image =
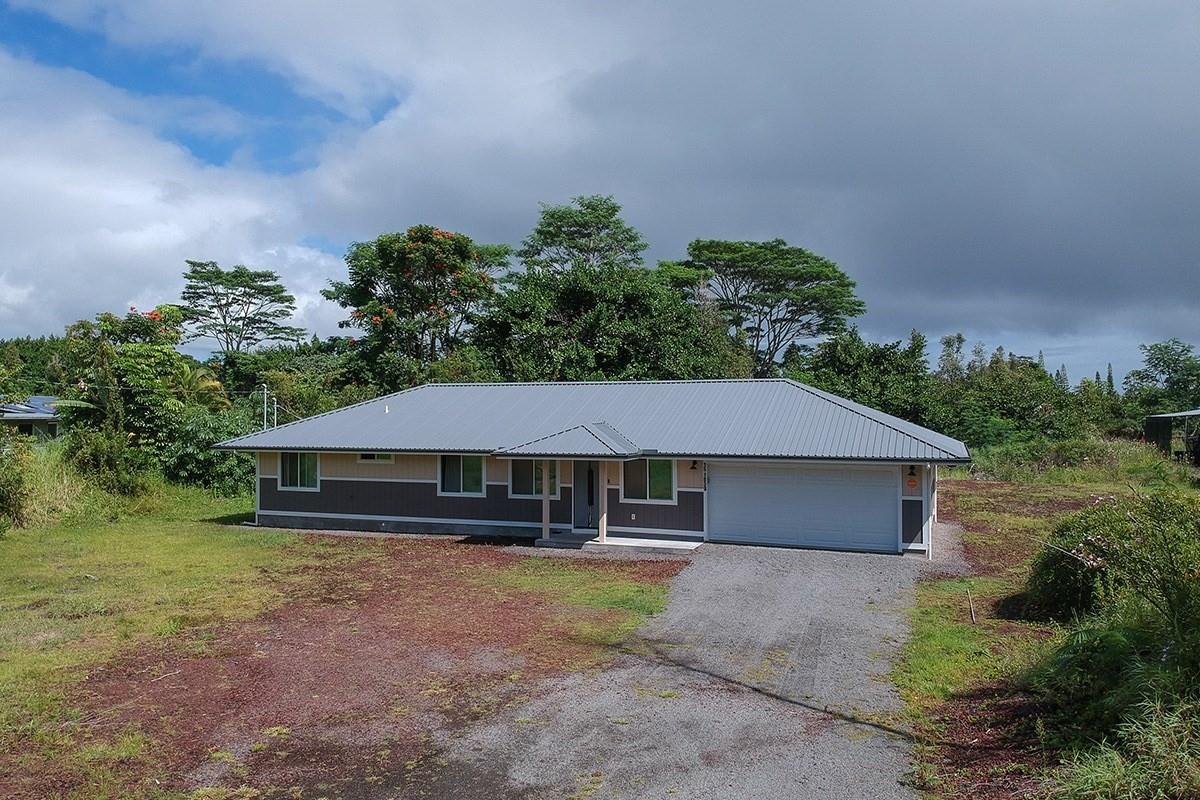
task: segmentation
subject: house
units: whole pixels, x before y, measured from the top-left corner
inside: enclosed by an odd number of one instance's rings
[[[221,443],[217,447],[257,454],[257,523],[269,526],[543,537],[569,532],[639,538],[729,542],[883,552],[931,551],[932,522],[936,519],[938,465],[968,462],[966,445],[934,431],[787,379],[493,384],[429,384]]]
[[[14,427],[22,434],[36,437],[40,439],[52,439],[58,437],[60,419],[55,407],[58,398],[53,396],[33,396],[22,402],[0,402],[0,423]]]

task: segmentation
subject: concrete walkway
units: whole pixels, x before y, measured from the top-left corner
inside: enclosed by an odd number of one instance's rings
[[[932,564],[918,557],[883,556],[707,544],[692,555],[692,564],[673,583],[668,611],[646,624],[608,670],[554,680],[532,687],[533,700],[443,745],[451,763],[444,775],[456,797],[603,798],[681,797],[694,798],[914,798],[902,781],[910,766],[911,744],[898,720],[901,702],[885,677],[908,631],[905,611],[912,601],[914,582],[925,570],[952,567],[951,530],[941,530],[942,556]]]

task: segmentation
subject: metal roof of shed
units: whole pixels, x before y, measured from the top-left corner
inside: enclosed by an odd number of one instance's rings
[[[512,456],[524,446],[522,455],[595,456],[597,419],[638,452],[685,457],[709,457],[963,462],[970,459],[966,446],[953,438],[786,378],[734,380],[549,383],[429,384],[217,444],[219,448],[242,450],[298,450],[493,453]],[[543,440],[554,452],[534,452],[536,440]]]
[[[1149,418],[1183,418],[1200,416],[1200,409],[1192,409],[1194,410],[1149,415]]]
[[[0,418],[21,421],[37,421],[41,420],[54,421],[59,419],[55,405],[59,399],[54,396],[34,395],[21,402],[4,402],[0,397]]]

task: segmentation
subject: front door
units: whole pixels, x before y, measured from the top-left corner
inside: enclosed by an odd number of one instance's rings
[[[590,529],[594,530],[598,528],[598,461],[575,461],[573,469],[573,500],[574,511],[573,526],[578,529]]]

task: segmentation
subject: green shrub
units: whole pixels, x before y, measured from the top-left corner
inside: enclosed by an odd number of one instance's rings
[[[76,428],[69,435],[68,450],[71,463],[81,472],[93,480],[106,491],[127,496],[133,496],[145,493],[150,488],[152,460],[148,453],[132,445],[128,434],[110,427],[106,426],[100,429]]]
[[[0,426],[0,534],[6,532],[11,526],[24,524],[30,511],[31,486],[30,474],[33,458],[33,453],[27,437],[19,436],[10,426]]]
[[[1157,690],[1170,688],[1175,675],[1163,669],[1157,658],[1162,654],[1162,633],[1143,619],[1126,621],[1117,619],[1088,623],[1076,630],[1027,676],[1027,684],[1053,702],[1057,709],[1055,729],[1059,738],[1065,742],[1100,739],[1117,727],[1136,706]]]
[[[1120,537],[1126,526],[1119,504],[1109,500],[1064,518],[1054,529],[1043,548],[1034,558],[1025,591],[1026,613],[1030,618],[1066,621],[1095,610],[1105,574],[1102,564],[1086,560],[1081,549],[1088,538]]]
[[[1059,800],[1130,800],[1136,798],[1160,798],[1164,800],[1182,800],[1200,797],[1200,705],[1193,701],[1176,702],[1157,698],[1143,703],[1135,716],[1120,726],[1114,739],[1071,757],[1057,775],[1050,796]]]
[[[250,490],[253,484],[254,461],[248,454],[214,450],[212,444],[250,432],[254,429],[250,421],[242,415],[232,412],[218,413],[194,406],[186,412],[173,442],[164,448],[162,455],[164,474],[167,479],[178,483],[205,487],[227,495],[233,495]]]
[[[1178,493],[1164,493],[1105,503],[1074,515],[1059,526],[1047,548],[1037,559],[1029,587],[1030,605],[1060,618],[1091,613],[1076,622],[1076,630],[1030,674],[1030,684],[1058,707],[1057,720],[1066,739],[1100,739],[1112,733],[1138,704],[1154,697],[1193,698],[1200,687],[1200,538],[1200,497]]]

